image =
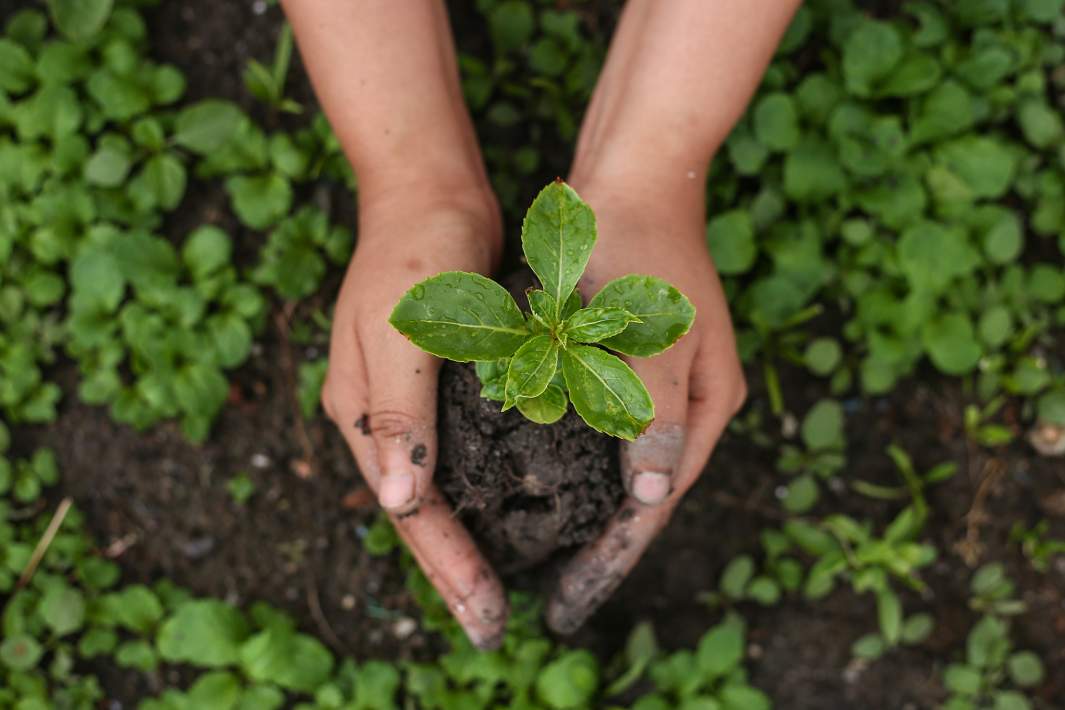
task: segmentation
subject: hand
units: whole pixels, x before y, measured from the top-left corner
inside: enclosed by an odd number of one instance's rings
[[[359,243],[341,288],[334,315],[327,376],[322,395],[324,408],[343,434],[357,460],[359,468],[411,552],[475,645],[485,648],[499,645],[508,611],[501,583],[432,482],[437,452],[436,421],[439,360],[417,349],[389,325],[388,318],[394,306],[411,285],[442,271],[459,270],[489,274],[498,259],[501,237],[498,209],[486,189],[444,189],[413,185],[378,195],[360,193]]]
[[[573,185],[596,213],[599,238],[580,287],[583,295],[589,299],[610,280],[630,273],[655,275],[673,284],[691,300],[697,311],[691,331],[666,352],[650,358],[626,358],[646,385],[654,402],[656,418],[647,431],[634,442],[621,444],[621,473],[627,496],[601,536],[578,553],[564,568],[547,612],[548,624],[559,633],[573,632],[617,588],[658,532],[667,523],[675,507],[700,474],[723,429],[745,400],[746,388],[725,298],[705,244],[701,183],[685,192],[661,189],[659,195],[643,180],[628,187],[622,181],[605,190],[595,185]]]

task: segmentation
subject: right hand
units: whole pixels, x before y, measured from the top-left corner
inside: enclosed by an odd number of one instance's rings
[[[436,418],[438,373],[442,361],[416,348],[387,322],[393,308],[410,286],[442,271],[457,270],[491,274],[501,251],[501,221],[495,201],[487,189],[427,189],[423,186],[409,186],[379,195],[360,194],[358,244],[340,291],[333,320],[328,370],[321,397],[326,412],[342,432],[365,479],[417,561],[475,645],[488,649],[500,643],[508,611],[503,588],[498,578],[432,482],[437,452]]]

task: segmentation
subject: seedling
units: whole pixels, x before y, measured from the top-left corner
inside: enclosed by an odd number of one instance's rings
[[[248,62],[243,76],[245,85],[249,92],[275,110],[286,113],[299,114],[303,112],[303,106],[293,99],[285,97],[284,91],[289,71],[294,44],[291,26],[285,23],[280,31],[272,65],[268,68],[254,59]]]
[[[484,397],[503,402],[502,412],[515,407],[531,421],[547,424],[561,419],[571,401],[576,411],[594,430],[632,441],[654,420],[654,405],[643,383],[627,364],[604,348],[629,356],[648,357],[668,349],[690,329],[696,311],[688,299],[675,288],[657,277],[630,275],[608,282],[584,308],[577,287],[597,238],[594,213],[567,184],[557,180],[542,190],[526,214],[522,229],[522,245],[527,261],[543,288],[527,290],[531,313],[524,315],[506,289],[481,274],[447,271],[416,284],[403,296],[390,317],[391,324],[425,352],[460,362],[476,362]]]

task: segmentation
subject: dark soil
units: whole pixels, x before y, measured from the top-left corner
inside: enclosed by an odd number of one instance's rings
[[[501,413],[499,404],[479,397],[481,386],[472,365],[446,364],[441,375],[439,432],[441,439],[436,481],[481,545],[486,555],[501,573],[517,571],[543,561],[561,548],[570,548],[595,538],[619,504],[622,492],[617,465],[617,444],[588,428],[572,410],[558,422],[547,427],[527,421],[516,409]]]

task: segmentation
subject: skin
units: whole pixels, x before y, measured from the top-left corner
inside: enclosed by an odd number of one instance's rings
[[[436,388],[440,362],[409,343],[386,323],[392,307],[412,284],[447,269],[491,273],[498,263],[502,242],[498,204],[490,190],[463,97],[444,5],[426,0],[383,2],[372,0],[283,0],[319,98],[359,179],[359,242],[336,304],[323,406],[347,440],[366,479],[420,565],[475,644],[488,649],[500,643],[508,609],[501,583],[431,482],[436,458]],[[655,274],[675,284],[698,309],[692,331],[670,350],[654,358],[629,360],[655,400],[657,419],[645,434],[622,449],[622,474],[629,496],[600,539],[589,544],[564,568],[546,615],[552,628],[563,633],[575,630],[621,583],[699,475],[728,420],[742,404],[746,391],[724,295],[705,244],[705,181],[710,160],[746,106],[798,4],[797,0],[628,0],[584,121],[569,182],[596,212],[600,237],[581,285],[582,293],[593,294],[608,280],[631,273]]]

